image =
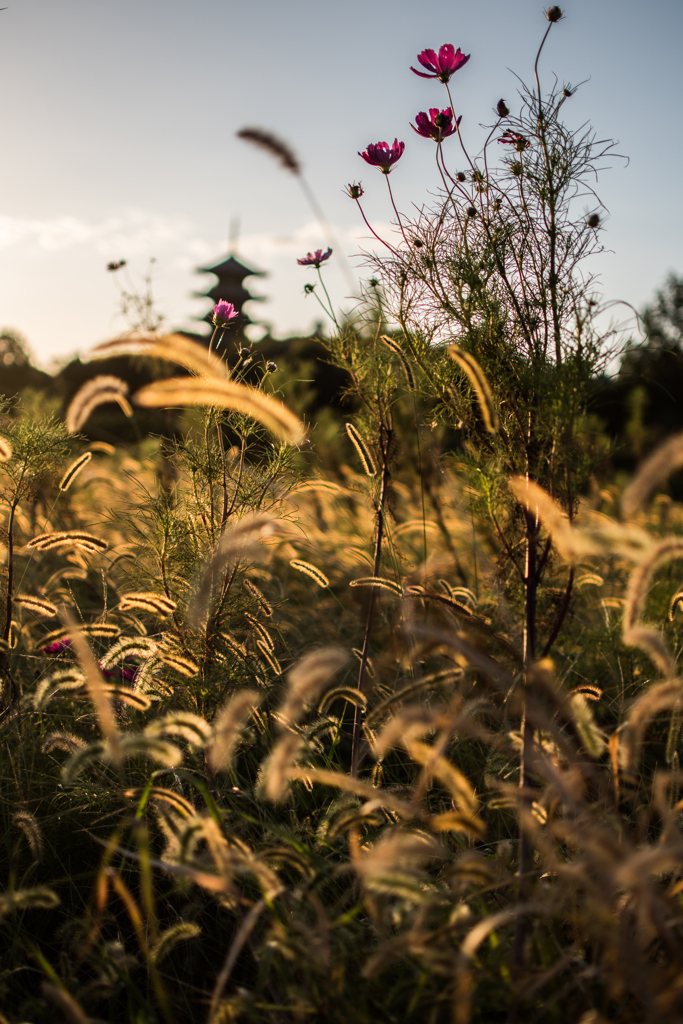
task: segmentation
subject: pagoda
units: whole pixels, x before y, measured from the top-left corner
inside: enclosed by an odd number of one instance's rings
[[[234,253],[230,253],[227,258],[214,265],[197,268],[197,272],[214,274],[218,280],[208,291],[200,293],[194,293],[195,297],[206,297],[212,300],[211,308],[202,319],[211,325],[213,308],[219,300],[224,300],[233,304],[238,313],[237,317],[234,322],[238,332],[242,333],[246,326],[254,322],[243,310],[244,304],[248,301],[263,301],[264,296],[252,296],[244,284],[245,279],[252,276],[266,276],[265,272],[256,270],[243,263],[235,257]]]

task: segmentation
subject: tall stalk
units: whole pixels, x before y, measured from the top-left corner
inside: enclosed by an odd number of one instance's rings
[[[388,489],[389,477],[389,455],[392,437],[392,428],[381,424],[380,429],[380,440],[382,456],[382,464],[380,490],[376,507],[376,534],[373,567],[373,576],[377,577],[380,572],[384,531],[384,511]],[[374,616],[376,588],[372,586],[370,593],[363,644],[361,655],[357,688],[362,694],[368,661]],[[351,762],[351,775],[356,778],[358,771],[361,727],[362,723],[362,708],[356,704],[354,719]]]

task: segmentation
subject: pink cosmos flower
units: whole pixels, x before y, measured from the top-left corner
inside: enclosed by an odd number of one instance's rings
[[[441,111],[437,108],[430,108],[428,116],[426,112],[419,112],[415,117],[416,124],[411,126],[421,137],[430,138],[437,142],[440,142],[457,131],[463,116],[461,115],[453,125],[453,114],[450,107]]]
[[[414,73],[425,78],[435,78],[444,83],[448,82],[453,74],[468,62],[471,55],[463,55],[459,47],[457,52],[452,44],[445,44],[440,47],[438,54],[432,49],[426,49],[419,54],[417,58],[421,65],[432,73],[426,74],[411,67]]]
[[[404,142],[400,142],[396,139],[391,147],[385,142],[380,142],[368,145],[366,151],[358,153],[367,163],[380,168],[384,174],[389,174],[393,164],[397,162],[403,154],[405,147]]]
[[[330,257],[333,251],[330,247],[324,254],[321,248],[312,253],[310,251],[306,257],[297,260],[297,264],[304,266],[312,266],[319,270],[320,265]]]
[[[219,328],[224,328],[229,326],[231,320],[239,315],[233,304],[221,299],[215,306],[213,310],[212,321],[214,325]]]
[[[524,136],[511,130],[507,130],[497,141],[500,143],[513,145],[517,151],[521,153],[530,146],[529,140]]]

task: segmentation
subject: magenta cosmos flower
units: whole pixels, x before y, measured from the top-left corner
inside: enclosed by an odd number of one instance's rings
[[[396,139],[391,147],[385,142],[380,142],[368,145],[366,151],[358,153],[369,165],[379,167],[384,174],[389,174],[393,164],[397,162],[403,154],[406,145]]]
[[[324,254],[321,248],[312,253],[310,251],[306,257],[297,260],[297,264],[304,266],[312,266],[319,270],[320,265],[330,257],[333,251],[330,247]]]
[[[435,78],[444,83],[448,82],[453,74],[468,62],[471,55],[464,55],[458,47],[457,52],[452,44],[445,44],[440,47],[438,54],[433,49],[424,49],[417,57],[419,63],[431,73],[426,74],[412,67],[413,72],[421,77],[428,78]]]
[[[453,125],[453,114],[450,107],[441,111],[437,108],[430,108],[428,116],[426,112],[419,112],[415,117],[416,124],[411,126],[417,133],[423,137],[432,139],[438,143],[457,131],[463,116],[460,116]]]
[[[215,306],[213,310],[212,321],[214,325],[219,328],[224,328],[230,325],[231,320],[239,315],[233,304],[221,299]]]
[[[513,145],[517,151],[521,153],[530,146],[529,140],[524,136],[511,130],[507,130],[497,141],[500,143]]]

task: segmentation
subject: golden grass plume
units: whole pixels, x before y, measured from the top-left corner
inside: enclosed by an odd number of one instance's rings
[[[43,838],[41,829],[35,817],[30,813],[26,811],[21,811],[14,814],[12,819],[15,826],[22,831],[26,839],[33,857],[35,861],[41,861],[43,852]]]
[[[44,617],[55,617],[58,613],[58,609],[53,603],[41,597],[21,593],[15,596],[15,602],[28,610]]]
[[[68,467],[59,484],[59,490],[63,492],[67,490],[84,467],[89,463],[92,458],[92,451],[86,451]]]
[[[683,465],[683,432],[677,434],[670,438],[661,445],[647,458],[625,490],[622,496],[621,505],[622,512],[627,518],[635,515],[643,506],[655,488]]]
[[[207,612],[218,571],[226,564],[233,564],[238,560],[242,561],[255,557],[261,542],[276,532],[286,529],[283,523],[266,514],[246,515],[233,526],[225,530],[207,562],[190,604],[188,619],[191,625],[197,626]]]
[[[311,577],[321,588],[329,587],[329,579],[323,572],[311,563],[297,559],[292,559],[289,564],[296,570]]]
[[[227,372],[226,364],[213,353],[203,346],[180,334],[159,334],[152,332],[138,332],[102,343],[92,350],[91,357],[95,359],[103,359],[118,355],[144,355],[161,360],[176,363],[192,373],[218,380],[225,380]]]
[[[104,681],[90,648],[78,624],[66,608],[63,613],[63,619],[85,679],[87,690],[96,713],[102,734],[111,751],[111,758],[114,764],[120,764],[120,753],[119,736],[115,719]]]
[[[118,404],[126,416],[133,416],[133,411],[127,399],[128,389],[127,383],[121,379],[112,375],[99,375],[85,383],[71,400],[66,413],[65,420],[67,431],[72,434],[78,432],[88,419],[95,408],[103,404],[114,402]]]
[[[118,607],[119,611],[141,610],[162,618],[170,616],[177,606],[176,602],[162,594],[151,592],[132,592],[121,595]]]
[[[325,647],[308,653],[294,666],[289,671],[287,676],[288,688],[284,703],[280,709],[280,715],[284,720],[295,721],[300,717],[307,703],[313,704],[324,687],[338,671],[348,663],[348,653],[340,647]]]
[[[297,445],[305,439],[305,428],[297,416],[278,400],[250,386],[227,380],[208,380],[197,376],[156,381],[140,389],[133,397],[134,402],[142,407],[162,408],[197,405],[217,407],[244,414],[257,421],[282,440]]]
[[[448,353],[466,374],[476,394],[486,429],[492,433],[497,433],[500,427],[500,422],[488,381],[481,367],[475,358],[457,345],[449,345]]]
[[[206,747],[206,755],[208,763],[213,771],[227,770],[231,765],[234,752],[241,735],[245,723],[252,711],[260,704],[262,697],[257,691],[247,690],[242,690],[232,696],[217,714],[213,724],[213,735]]]
[[[352,423],[346,423],[345,428],[348,436],[355,448],[357,452],[366,475],[373,476],[377,473],[370,447],[360,433]]]
[[[257,586],[249,579],[245,578],[243,581],[243,586],[248,592],[257,602],[261,610],[266,617],[272,617],[273,613],[272,607],[269,603],[265,596]]]
[[[385,578],[371,576],[373,577],[363,577],[350,581],[349,587],[370,587],[388,590],[398,596],[403,596],[403,590],[401,586],[394,581]]]
[[[41,551],[45,551],[67,546],[76,547],[89,552],[105,552],[109,545],[104,541],[85,531],[73,530],[71,531],[62,531],[42,534],[30,540],[27,544],[27,548]]]

